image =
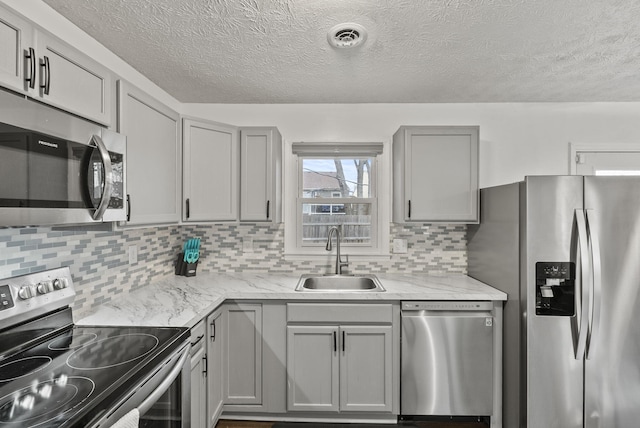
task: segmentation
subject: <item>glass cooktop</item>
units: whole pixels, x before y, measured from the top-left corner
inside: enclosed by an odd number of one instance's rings
[[[184,328],[114,327],[95,327],[74,326],[26,349],[22,349],[10,356],[0,357],[0,427],[75,427],[81,419],[86,420],[87,415],[98,410],[96,406],[105,407],[118,398],[115,392],[123,386],[134,385],[145,377],[147,371],[172,353],[187,338],[188,330]]]

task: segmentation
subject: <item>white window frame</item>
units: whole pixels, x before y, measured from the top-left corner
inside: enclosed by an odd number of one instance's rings
[[[581,152],[618,152],[616,153],[640,152],[640,144],[636,143],[577,143],[569,142],[569,175],[577,175],[577,170],[576,157]]]
[[[327,154],[323,157],[332,158],[341,157],[346,158],[371,157],[373,166],[370,185],[373,198],[349,198],[348,203],[372,203],[372,215],[371,244],[353,243],[342,243],[342,254],[348,254],[351,260],[371,260],[371,258],[390,258],[389,244],[391,201],[390,142],[381,143],[383,152],[374,157],[370,152],[336,154],[332,155]],[[295,143],[285,142],[285,219],[284,223],[285,235],[285,257],[289,259],[303,260],[319,256],[326,257],[332,253],[327,252],[324,245],[302,245],[302,200],[300,188],[302,184],[302,171],[301,158],[323,158],[322,154],[304,153],[293,153],[292,147]],[[346,198],[322,198],[313,200],[321,203],[344,203]],[[311,143],[315,146],[324,145],[334,147],[340,147],[344,144],[357,147],[357,143]]]

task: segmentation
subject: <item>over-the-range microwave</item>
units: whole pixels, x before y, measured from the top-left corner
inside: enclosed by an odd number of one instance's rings
[[[0,227],[14,226],[57,225],[124,221],[127,217],[126,188],[126,138],[99,125],[0,89]]]

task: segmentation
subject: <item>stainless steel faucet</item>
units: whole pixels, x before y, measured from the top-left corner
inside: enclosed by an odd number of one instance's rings
[[[341,258],[340,248],[341,234],[339,227],[333,225],[329,230],[327,239],[326,248],[327,251],[332,251],[332,237],[335,233],[336,237],[336,256],[335,275],[342,275],[342,268],[349,265],[348,256],[347,257],[347,261],[342,261]]]

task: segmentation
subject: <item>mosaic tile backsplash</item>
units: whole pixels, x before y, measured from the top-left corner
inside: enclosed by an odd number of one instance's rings
[[[73,307],[75,316],[79,317],[105,302],[123,296],[155,279],[174,274],[174,262],[186,238],[201,237],[201,256],[197,272],[330,272],[333,268],[331,256],[316,262],[301,260],[285,260],[284,255],[284,227],[280,225],[240,224],[221,224],[223,225],[169,226],[117,231],[105,231],[77,228],[62,229],[45,227],[0,229],[0,279],[62,266],[70,266],[77,294]],[[355,273],[399,272],[448,273],[466,273],[467,262],[466,247],[466,227],[462,225],[417,224],[417,225],[391,225],[391,238],[407,239],[409,252],[402,254],[392,254],[390,259],[367,261],[351,260],[347,271]],[[129,264],[128,247],[137,245],[138,263]],[[250,251],[243,251],[243,242],[250,237],[253,243]]]

